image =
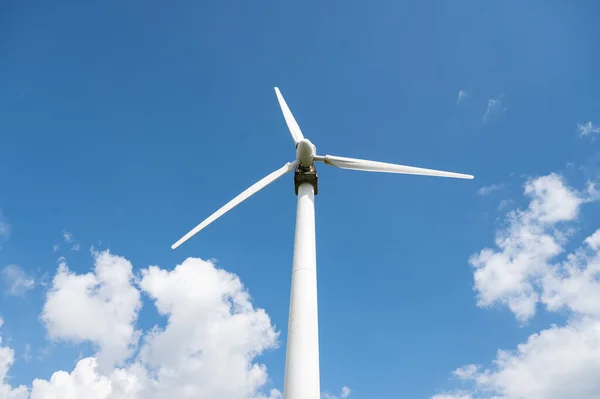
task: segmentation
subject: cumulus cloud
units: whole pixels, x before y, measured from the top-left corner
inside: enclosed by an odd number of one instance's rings
[[[8,265],[0,271],[0,278],[2,279],[6,292],[11,295],[22,297],[26,294],[26,292],[34,288],[35,284],[34,279],[27,275],[27,274],[22,268],[17,265]]]
[[[27,387],[23,386],[20,386],[14,389],[6,382],[8,371],[15,361],[14,350],[11,348],[2,345],[2,336],[0,336],[0,398],[5,399],[27,399],[29,393]],[[0,317],[0,328],[2,328],[3,323],[3,319]]]
[[[521,344],[513,351],[499,350],[493,367],[483,369],[475,366],[475,372],[465,374],[463,379],[474,384],[474,398],[489,398],[484,392],[492,392],[502,399],[561,399],[565,398],[576,399],[588,399],[600,396],[600,379],[597,378],[600,372],[600,321],[591,319],[570,321],[565,327],[554,326],[539,333],[531,335],[525,343]]]
[[[32,386],[30,399],[58,398],[63,399],[121,399],[146,398],[141,395],[146,376],[144,369],[135,365],[127,369],[117,369],[105,374],[98,372],[97,360],[93,358],[86,358],[79,361],[72,372],[59,371],[54,373],[49,380],[34,379]]]
[[[253,307],[248,293],[237,276],[215,267],[211,262],[190,258],[170,272],[153,266],[143,270],[140,286],[154,301],[159,312],[168,317],[167,328],[156,328],[147,335],[139,357],[146,364],[159,370],[156,376],[162,384],[153,389],[154,398],[186,397],[227,398],[252,398],[258,389],[269,381],[265,365],[253,363],[252,359],[267,350],[276,347],[278,337],[265,311]]]
[[[134,277],[131,263],[125,258],[105,252],[93,253],[95,264],[93,271],[83,274],[71,272],[62,258],[44,306],[42,318],[51,337],[77,342],[88,341],[96,344],[98,352],[93,356],[80,359],[72,371],[56,371],[49,380],[35,379],[30,386],[13,389],[7,384],[2,385],[1,398],[36,399],[56,398],[67,399],[160,399],[183,398],[206,399],[281,399],[281,394],[276,388],[265,394],[264,389],[269,380],[266,367],[255,360],[263,352],[277,347],[278,335],[265,311],[253,305],[250,295],[236,275],[215,267],[213,262],[190,258],[169,271],[153,265]],[[134,329],[142,293],[148,296],[167,321],[165,326],[155,326],[138,339],[140,333]],[[14,359],[12,350],[8,349],[13,357],[3,363],[0,349],[0,373],[10,367]],[[4,392],[17,392],[10,397]]]
[[[581,211],[581,205],[597,198],[589,196],[589,190],[578,191],[567,185],[563,178],[554,174],[527,181],[524,192],[531,199],[526,210],[514,210],[508,214],[506,227],[498,232],[496,240],[497,249],[486,248],[470,259],[474,267],[475,285],[480,307],[495,303],[507,306],[521,320],[527,320],[535,314],[536,304],[542,304],[551,312],[565,312],[568,318],[564,326],[553,326],[531,336],[514,350],[499,350],[491,366],[467,365],[455,370],[454,375],[472,387],[467,391],[435,396],[431,399],[523,399],[587,399],[600,396],[600,320],[600,228],[582,241],[571,252],[560,258],[559,254],[564,253],[566,245],[572,237],[573,224]]]
[[[541,281],[542,291],[542,301],[550,311],[566,310],[575,314],[583,316],[589,316],[600,320],[600,276],[600,249],[598,245],[600,238],[600,229],[584,241],[583,245],[573,253],[569,254],[564,262],[553,266],[543,277]]]
[[[88,341],[97,345],[99,349],[98,356],[101,365],[108,367],[125,359],[129,356],[139,337],[139,333],[133,327],[141,303],[139,291],[131,285],[133,277],[132,266],[127,259],[106,252],[94,253],[95,264],[94,271],[81,275],[71,272],[63,258],[60,262],[56,275],[48,292],[41,317],[52,339],[63,339],[77,342]]]
[[[486,307],[497,303],[507,305],[521,321],[526,321],[536,313],[536,305],[540,300],[540,293],[535,288],[551,268],[551,260],[562,252],[564,243],[569,231],[558,224],[575,220],[579,212],[580,206],[587,200],[585,195],[567,186],[562,177],[554,174],[527,181],[524,193],[531,198],[528,208],[524,210],[517,209],[507,213],[507,227],[497,232],[496,241],[496,249],[486,248],[471,257],[470,262],[474,268],[475,289],[478,295],[478,306]]]
[[[592,137],[595,135],[600,134],[600,126],[596,125],[594,125],[590,120],[586,123],[577,125],[577,129],[581,137],[589,136]]]

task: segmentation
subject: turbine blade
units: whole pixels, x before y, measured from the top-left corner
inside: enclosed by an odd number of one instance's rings
[[[287,173],[293,171],[298,164],[298,160],[293,162],[289,162],[279,169],[275,171],[251,186],[211,215],[171,246],[172,250],[178,247],[194,235],[206,227],[217,219],[242,202],[262,189]]]
[[[280,88],[275,87],[276,95],[284,117],[289,130],[295,143],[296,144],[304,138],[299,126],[289,108],[279,89]]]
[[[318,157],[314,160],[322,160],[327,164],[344,169],[348,169],[362,171],[407,174],[445,177],[467,179],[473,179],[475,176],[470,175],[444,171],[407,166],[381,162],[358,159],[327,155],[324,157]]]

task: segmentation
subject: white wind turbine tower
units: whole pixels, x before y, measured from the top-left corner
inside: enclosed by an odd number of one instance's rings
[[[284,117],[296,146],[296,159],[270,174],[247,189],[222,207],[172,245],[173,250],[230,210],[274,181],[295,169],[295,190],[298,197],[294,246],[293,262],[284,384],[284,399],[320,399],[320,387],[318,324],[316,260],[314,197],[318,192],[317,175],[314,162],[320,162],[340,168],[371,172],[380,172],[434,176],[467,179],[473,179],[472,175],[463,174],[357,159],[329,155],[321,156],[316,154],[316,147],[304,137],[298,124],[292,114],[277,86],[275,91]]]

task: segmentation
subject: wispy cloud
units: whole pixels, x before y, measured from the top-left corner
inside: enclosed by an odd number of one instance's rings
[[[63,230],[63,237],[66,243],[72,243],[73,241],[73,237],[71,233],[65,230]]]
[[[2,238],[6,239],[10,236],[11,228],[10,224],[6,221],[3,215],[2,210],[0,210],[0,238]]]
[[[25,346],[25,350],[23,355],[23,359],[27,362],[32,359],[31,352],[31,346],[30,344],[26,344]]]
[[[506,110],[506,109],[503,105],[502,95],[489,99],[487,107],[485,113],[483,117],[484,122],[486,122],[497,116],[499,116],[502,112]]]
[[[589,136],[592,137],[597,134],[600,134],[600,126],[596,125],[595,125],[590,121],[586,122],[588,123],[582,124],[578,124],[577,127],[579,133],[581,137]]]
[[[80,244],[69,231],[65,230],[63,230],[63,235],[64,241],[68,244],[72,244],[71,246],[71,250],[75,251],[79,251],[80,249]]]
[[[0,276],[5,286],[5,288],[8,294],[15,296],[23,297],[26,293],[28,291],[34,288],[35,284],[34,279],[27,275],[27,274],[22,268],[17,265],[8,265],[0,272]]]
[[[504,184],[490,184],[492,185],[485,186],[480,188],[477,192],[478,195],[482,196],[486,196],[491,194],[497,191],[499,191],[505,188],[507,186]]]
[[[461,89],[458,93],[456,103],[457,105],[461,103],[469,94],[465,91]]]
[[[350,395],[352,391],[351,391],[349,387],[345,386],[343,386],[341,390],[341,392],[339,396],[334,395],[326,393],[323,394],[323,399],[347,399]]]
[[[501,200],[498,206],[497,210],[500,211],[503,209],[504,209],[512,204],[513,204],[513,200],[509,199],[504,199],[502,200]]]
[[[41,361],[44,360],[49,357],[52,353],[52,349],[51,345],[48,345],[48,346],[41,348],[38,351],[38,355],[36,358]]]
[[[48,272],[44,272],[38,279],[37,283],[41,286],[44,287],[48,286],[48,285],[50,281],[50,276]]]

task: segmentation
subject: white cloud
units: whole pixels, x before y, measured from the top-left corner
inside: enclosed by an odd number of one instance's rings
[[[532,198],[527,209],[511,211],[507,216],[507,227],[497,232],[496,241],[497,250],[486,248],[471,257],[470,262],[474,268],[475,289],[478,294],[478,305],[484,307],[499,303],[507,305],[521,321],[526,321],[536,313],[536,304],[541,300],[536,285],[550,268],[550,261],[564,250],[562,245],[569,230],[561,230],[557,223],[572,221],[577,217],[580,205],[586,201],[584,195],[568,187],[560,176],[554,174],[527,181],[524,194]]]
[[[0,271],[0,276],[5,286],[6,291],[11,295],[22,297],[26,294],[26,292],[34,288],[35,284],[34,279],[27,275],[23,269],[17,265],[8,265]]]
[[[97,343],[99,354],[79,360],[73,372],[57,371],[47,380],[36,379],[32,382],[30,399],[60,398],[65,399],[169,399],[173,398],[268,399],[281,399],[281,393],[274,389],[266,394],[262,392],[269,379],[265,365],[256,363],[255,358],[265,351],[277,347],[278,335],[264,310],[254,307],[249,294],[237,276],[215,267],[213,262],[190,258],[173,269],[167,270],[154,266],[142,270],[137,283],[133,281],[132,266],[126,259],[106,252],[94,253],[95,263],[94,271],[83,275],[71,272],[62,259],[44,307],[43,317],[51,337],[80,341],[85,340]],[[140,290],[146,293],[154,303],[158,311],[168,319],[165,327],[156,326],[146,333],[141,340],[135,339],[136,333],[133,328],[137,314]],[[108,353],[111,359],[126,358],[131,343],[137,344],[138,353],[117,367],[103,367],[101,363]],[[24,392],[17,399],[28,399],[26,387]],[[350,390],[342,390],[342,394],[348,396]],[[6,383],[3,389],[11,389]],[[12,361],[7,363],[7,371]]]
[[[504,111],[503,105],[502,96],[498,96],[490,99],[489,98],[487,107],[485,113],[483,117],[484,122],[486,122],[492,118],[497,116]]]
[[[491,194],[497,191],[499,191],[505,188],[507,186],[503,184],[490,184],[492,185],[485,186],[480,188],[477,192],[478,195],[482,196],[486,196]]]
[[[155,398],[183,397],[194,394],[198,397],[215,398],[249,398],[268,381],[266,366],[252,363],[252,359],[268,349],[276,347],[278,335],[274,330],[265,311],[261,309],[254,309],[248,293],[237,276],[216,268],[211,262],[190,258],[170,272],[153,266],[143,270],[140,286],[154,301],[159,312],[168,317],[167,327],[163,329],[157,328],[147,335],[139,357],[151,367],[159,369],[157,376],[161,381],[161,386],[154,389]]]
[[[471,379],[477,373],[478,369],[478,367],[474,365],[468,365],[468,366],[461,368],[457,369],[452,373],[456,376],[461,379]]]
[[[53,244],[53,252],[57,252],[59,248],[59,245],[55,244],[54,246]]]
[[[89,341],[97,345],[99,349],[98,357],[101,366],[110,367],[114,364],[126,359],[131,353],[132,348],[137,342],[140,334],[133,328],[141,304],[139,291],[131,285],[133,277],[131,263],[124,258],[112,255],[108,251],[94,254],[95,262],[94,272],[80,275],[71,272],[63,259],[59,265],[57,273],[47,294],[46,302],[41,316],[51,338],[72,340],[76,342]]]
[[[600,229],[586,239],[583,246],[567,256],[566,260],[560,264],[554,265],[541,280],[542,292],[542,301],[550,311],[566,310],[582,316],[591,316],[600,320],[600,276],[600,254],[598,244],[600,240]]]
[[[589,121],[587,123],[583,124],[579,124],[577,125],[577,129],[581,137],[588,136],[592,137],[592,136],[596,134],[600,134],[600,126],[592,124],[592,123],[593,122]]]
[[[600,249],[600,229],[586,239],[585,242],[592,250],[596,251]]]
[[[598,320],[585,319],[572,322],[562,328],[554,326],[539,333],[531,335],[525,343],[519,345],[515,351],[507,351],[499,350],[493,367],[486,369],[476,368],[476,372],[465,375],[464,379],[475,384],[475,398],[489,398],[482,392],[492,392],[502,399],[565,399],[587,399],[600,397],[600,336],[600,324]]]
[[[352,391],[351,391],[349,387],[345,386],[343,386],[341,390],[341,392],[339,396],[334,395],[326,393],[322,394],[322,399],[345,399],[349,397]]]
[[[524,193],[532,198],[527,209],[514,211],[509,214],[507,228],[499,231],[496,243],[499,250],[485,249],[471,259],[475,267],[475,278],[480,304],[499,303],[509,307],[521,321],[533,316],[537,302],[543,304],[551,312],[564,312],[569,318],[564,326],[553,326],[531,336],[513,351],[499,349],[491,366],[468,365],[454,371],[454,375],[473,387],[467,391],[435,396],[431,399],[524,399],[586,399],[600,397],[600,264],[600,229],[582,241],[581,245],[560,260],[555,256],[562,252],[571,237],[569,225],[577,219],[582,204],[595,198],[589,197],[589,190],[576,191],[557,175],[553,174],[528,181]]]
[[[540,222],[549,224],[574,220],[578,215],[580,205],[586,201],[585,194],[579,193],[575,190],[567,186],[566,183],[562,177],[554,173],[552,174],[531,180],[525,185],[525,194],[532,198],[529,207],[530,213],[529,217]]]
[[[456,103],[459,104],[463,101],[462,100],[466,98],[469,94],[465,91],[461,89],[458,93]]]
[[[345,398],[349,397],[349,396],[351,392],[350,388],[346,386],[343,386],[341,392],[341,398]]]
[[[10,385],[6,383],[8,372],[15,360],[13,348],[2,346],[2,336],[0,336],[0,398],[5,399],[26,399],[28,395],[28,389],[24,386],[20,386],[14,389],[12,389]],[[0,328],[2,327],[4,319],[0,318]]]
[[[147,398],[141,394],[146,382],[145,370],[137,365],[127,369],[116,369],[106,374],[99,373],[96,358],[86,358],[79,361],[72,373],[60,371],[53,374],[49,381],[37,379],[32,382],[31,399],[59,398],[64,399],[122,399]]]

